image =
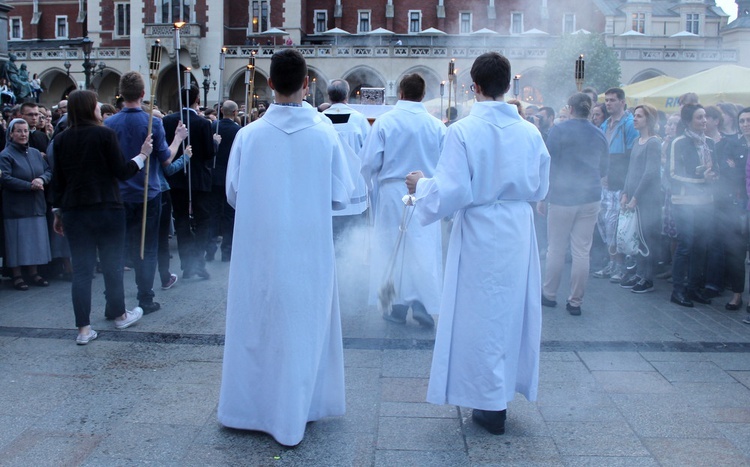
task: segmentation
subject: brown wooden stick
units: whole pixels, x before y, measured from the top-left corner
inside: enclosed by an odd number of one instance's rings
[[[161,49],[159,39],[151,48],[151,57],[149,64],[151,83],[151,96],[149,104],[149,116],[147,128],[147,137],[152,134],[155,92],[161,58]],[[140,259],[144,259],[145,246],[146,226],[148,199],[150,168],[150,155],[148,155],[145,162],[145,168],[144,189],[140,249]]]

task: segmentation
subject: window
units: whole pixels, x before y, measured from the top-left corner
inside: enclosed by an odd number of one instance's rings
[[[699,35],[700,27],[699,29],[700,23],[700,14],[686,14],[686,31],[694,34]]]
[[[511,34],[520,34],[524,32],[523,25],[523,13],[519,12],[511,12]]]
[[[191,13],[193,0],[162,0],[162,23],[184,22],[188,23],[192,21]]]
[[[114,35],[117,37],[126,37],[130,35],[130,3],[115,3],[115,28]]]
[[[314,30],[316,34],[324,33],[327,29],[327,10],[314,10],[315,19]]]
[[[575,13],[565,13],[563,17],[563,28],[562,32],[565,34],[569,34],[575,31]]]
[[[250,3],[251,11],[251,31],[254,33],[259,33],[269,29],[269,1],[261,1],[255,0]]]
[[[358,33],[365,33],[371,31],[370,18],[371,13],[370,10],[359,10],[358,13],[359,18],[358,27]]]
[[[12,40],[19,39],[23,39],[22,19],[19,17],[10,17],[10,39]]]
[[[68,23],[67,16],[56,16],[55,25],[56,23],[56,38],[60,39],[63,38],[68,38]]]
[[[640,33],[645,34],[645,21],[646,23],[645,13],[632,13],[632,30]]]
[[[422,29],[421,28],[421,11],[417,10],[409,10],[409,34],[415,34],[419,33]]]
[[[472,32],[472,12],[460,12],[460,34],[468,34]]]

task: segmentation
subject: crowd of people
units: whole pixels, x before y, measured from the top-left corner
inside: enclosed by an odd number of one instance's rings
[[[628,110],[622,88],[607,89],[603,104],[591,87],[573,95],[560,110],[503,100],[510,86],[510,61],[493,51],[477,57],[470,70],[476,102],[466,118],[444,122],[429,114],[423,104],[426,82],[417,72],[400,79],[397,104],[371,124],[346,102],[351,92],[345,79],[332,80],[327,89],[330,103],[317,110],[304,101],[310,87],[304,58],[291,47],[273,55],[268,82],[276,102],[246,111],[229,99],[216,109],[203,109],[197,86],[181,90],[184,109],[164,115],[146,103],[144,78],[137,72],[124,73],[119,84],[120,103],[100,105],[94,91],[76,90],[51,111],[31,101],[9,108],[4,150],[0,153],[4,265],[17,291],[46,286],[56,276],[71,280],[77,344],[84,346],[99,336],[90,324],[92,283],[97,267],[103,275],[106,301],[104,313],[119,330],[162,308],[153,289],[157,276],[165,292],[181,277],[170,268],[169,237],[175,235],[183,279],[211,279],[206,265],[220,251],[221,261],[230,262],[223,369],[217,418],[224,426],[268,432],[283,446],[301,442],[307,422],[345,413],[343,351],[334,243],[355,228],[369,228],[369,301],[391,325],[406,325],[408,315],[422,327],[435,327],[434,314],[439,314],[427,401],[471,407],[473,421],[493,434],[504,434],[507,406],[517,392],[533,401],[537,396],[542,307],[555,307],[567,254],[572,258],[567,312],[580,316],[591,263],[597,266],[593,276],[640,294],[654,291],[656,279],[672,277],[672,302],[687,307],[709,302],[729,287],[728,311],[743,306],[748,233],[750,109],[730,104],[702,107],[695,95],[682,96],[680,113],[666,116],[647,103]],[[622,227],[627,217],[640,219],[635,252],[624,249]],[[138,306],[126,307],[123,270],[133,269]],[[445,259],[442,236],[450,231]]]
[[[547,241],[545,285],[542,300],[546,307],[555,307],[563,265],[569,250],[572,261],[570,287],[566,308],[573,315],[580,315],[590,264],[594,264],[593,278],[604,279],[638,294],[653,292],[657,278],[672,281],[671,302],[686,307],[693,307],[695,303],[708,304],[728,288],[732,295],[725,304],[726,310],[739,310],[743,304],[748,238],[748,142],[750,138],[750,109],[729,102],[704,107],[693,92],[680,97],[680,112],[667,115],[646,103],[627,110],[624,92],[619,87],[605,90],[603,103],[599,103],[596,91],[590,88],[571,97],[565,109],[570,115],[558,120],[550,108],[531,109],[536,118],[532,119],[544,136],[552,159],[549,197],[537,206],[539,214],[546,217]],[[630,216],[637,217],[637,249],[633,252],[626,244]]]

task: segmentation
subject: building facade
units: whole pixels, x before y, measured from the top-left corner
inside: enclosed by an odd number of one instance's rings
[[[520,74],[524,99],[543,99],[536,90],[547,55],[562,34],[602,34],[621,60],[623,85],[662,74],[682,77],[725,62],[750,66],[750,35],[744,14],[728,26],[728,16],[710,0],[593,0],[582,2],[571,0],[536,0],[531,2],[483,0],[315,0],[132,0],[11,0],[12,11],[8,14],[9,50],[34,73],[39,73],[45,91],[41,99],[51,105],[85,82],[81,39],[86,36],[93,40],[91,85],[104,103],[115,99],[119,77],[129,69],[148,74],[150,48],[158,38],[163,52],[154,94],[157,103],[165,110],[175,109],[178,68],[190,67],[191,81],[206,89],[208,106],[227,97],[244,104],[246,93],[245,72],[251,54],[256,57],[256,73],[253,88],[257,100],[272,100],[266,81],[271,54],[280,47],[297,47],[307,59],[312,79],[310,102],[320,103],[325,100],[325,83],[340,76],[350,81],[354,102],[361,87],[384,87],[387,102],[395,101],[398,81],[407,73],[421,72],[428,83],[427,100],[440,97],[440,83],[448,79],[448,62],[455,58],[457,102],[468,98],[469,67],[475,57],[491,49],[510,57],[514,74]],[[184,22],[178,46],[174,40],[174,22]],[[221,48],[226,47],[225,69],[219,72]]]

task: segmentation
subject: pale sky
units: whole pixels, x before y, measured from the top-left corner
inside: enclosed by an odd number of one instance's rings
[[[715,0],[717,5],[723,9],[726,13],[730,15],[729,22],[733,21],[737,16],[737,5],[734,0]]]

